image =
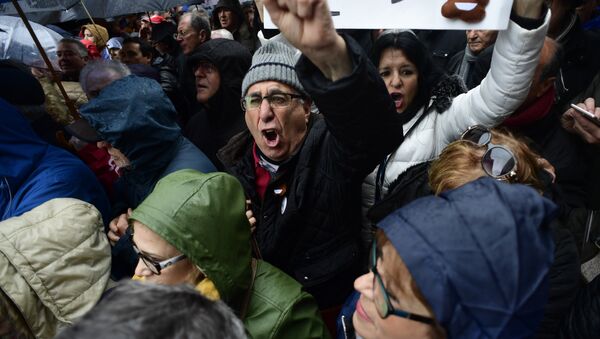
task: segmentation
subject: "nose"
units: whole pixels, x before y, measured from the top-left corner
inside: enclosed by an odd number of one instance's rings
[[[359,276],[354,282],[354,286],[355,290],[359,292],[362,295],[369,299],[373,299],[373,274],[374,273],[370,272],[369,273]]]
[[[202,70],[202,67],[197,67],[194,71],[194,76],[197,78],[201,78],[206,77],[206,73]]]
[[[467,33],[467,39],[470,40],[475,40],[477,37],[477,31],[475,30],[468,30]]]
[[[393,72],[393,73],[390,79],[390,83],[391,87],[398,88],[402,87],[403,83],[401,78],[398,72]]]
[[[148,277],[153,275],[151,271],[146,266],[142,261],[143,260],[139,259],[137,265],[135,269],[135,275],[143,277]]]
[[[259,110],[259,117],[263,122],[267,122],[271,121],[274,117],[274,114],[268,101],[269,100],[267,100],[263,98]]]

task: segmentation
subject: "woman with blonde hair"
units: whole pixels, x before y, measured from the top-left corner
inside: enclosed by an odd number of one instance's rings
[[[459,187],[480,177],[487,176],[512,183],[521,183],[532,187],[541,192],[543,191],[543,185],[540,176],[546,162],[523,142],[506,130],[494,129],[488,129],[482,126],[477,125],[471,127],[464,132],[459,140],[452,143],[443,150],[438,159],[433,161],[429,172],[429,180],[432,191],[437,195],[445,191]]]

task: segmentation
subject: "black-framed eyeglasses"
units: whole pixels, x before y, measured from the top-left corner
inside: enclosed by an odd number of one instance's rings
[[[288,107],[291,103],[293,99],[303,99],[303,96],[297,94],[281,92],[277,92],[269,95],[263,96],[256,95],[246,96],[241,99],[241,106],[244,111],[253,110],[260,108],[263,100],[266,99],[270,105],[271,109],[279,109]]]
[[[377,269],[377,244],[375,239],[372,245],[370,261],[370,269],[373,274],[373,298],[378,313],[382,319],[384,319],[391,315],[400,317],[412,320],[431,325],[435,323],[434,319],[429,317],[416,314],[394,308],[391,302],[389,294]]]
[[[131,226],[127,228],[126,233],[130,240],[133,248],[138,257],[152,273],[156,275],[160,275],[162,270],[188,257],[184,254],[183,254],[158,262],[145,254],[141,252],[133,240],[133,227]]]
[[[468,128],[461,136],[460,140],[467,141],[476,144],[477,146],[486,147],[487,149],[481,160],[482,167],[486,174],[491,177],[499,180],[512,179],[516,176],[517,161],[512,151],[503,145],[496,145],[491,143],[492,135],[491,131],[487,127],[476,125]]]

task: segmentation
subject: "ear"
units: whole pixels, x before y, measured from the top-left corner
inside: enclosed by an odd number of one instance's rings
[[[208,34],[206,30],[201,30],[199,34],[198,33],[201,42],[203,42],[207,41],[208,35]]]
[[[554,84],[556,80],[556,77],[550,77],[546,79],[539,85],[538,89],[535,94],[537,99],[538,98],[540,97],[549,90]]]
[[[303,109],[306,111],[304,112],[305,118],[305,123],[308,124],[311,113],[311,110],[312,102],[310,99],[306,99],[304,100]]]

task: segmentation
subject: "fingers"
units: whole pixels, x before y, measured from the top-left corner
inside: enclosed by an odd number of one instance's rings
[[[588,143],[592,144],[596,144],[600,143],[600,128],[582,116],[573,115],[575,122],[573,126],[575,132],[581,136]]]
[[[295,12],[298,17],[307,19],[313,17],[315,13],[315,5],[319,2],[315,0],[299,0],[294,2],[296,5]]]
[[[581,104],[577,105],[588,111],[593,113],[596,109],[595,102],[594,98],[590,98],[592,97],[588,98],[584,101],[583,105]]]
[[[110,230],[107,235],[110,242],[113,247],[116,244],[120,238],[119,236],[115,234],[112,230]]]

